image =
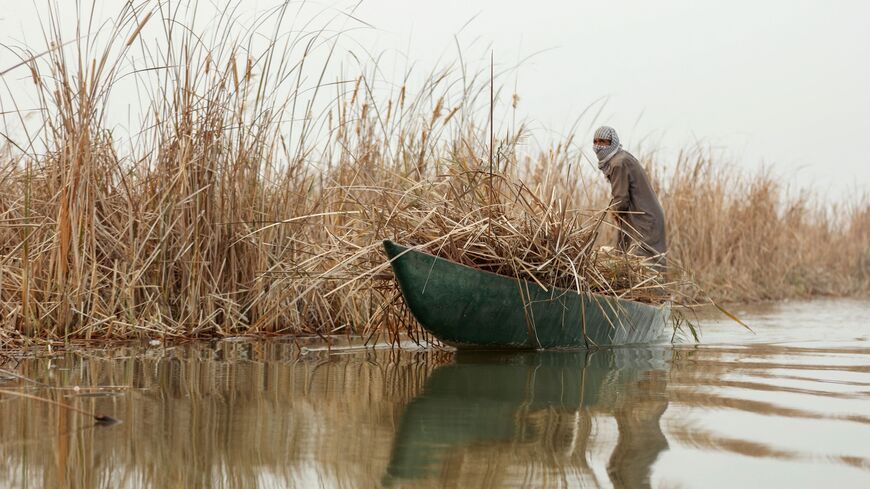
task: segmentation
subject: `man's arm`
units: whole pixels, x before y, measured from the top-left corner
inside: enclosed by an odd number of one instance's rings
[[[611,210],[616,213],[616,220],[619,224],[620,229],[617,233],[616,248],[627,252],[631,244],[626,229],[627,217],[620,213],[628,211],[630,207],[629,202],[629,177],[628,172],[624,165],[620,162],[613,162],[611,169],[610,177],[612,198],[610,204]]]
[[[617,212],[625,212],[629,210],[629,178],[628,171],[623,164],[614,162],[611,171],[610,177],[612,197],[611,204],[611,209]]]

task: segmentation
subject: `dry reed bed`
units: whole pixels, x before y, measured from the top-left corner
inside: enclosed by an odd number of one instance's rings
[[[437,71],[417,89],[378,90],[376,66],[347,83],[304,82],[312,74],[304,59],[289,59],[290,45],[315,46],[324,41],[323,32],[288,39],[276,33],[260,53],[254,50],[255,28],[232,40],[223,17],[212,37],[185,28],[175,12],[126,8],[107,39],[91,34],[38,58],[24,57],[39,104],[39,132],[6,147],[0,175],[0,336],[5,342],[26,337],[125,338],[315,332],[321,334],[418,332],[386,271],[379,240],[389,238],[482,268],[560,286],[642,298],[646,287],[665,280],[635,261],[602,262],[593,250],[613,234],[602,210],[607,204],[607,186],[577,148],[573,136],[534,155],[525,149],[526,130],[522,125],[503,132],[492,142],[478,113],[489,101],[487,76],[458,69]],[[667,286],[687,302],[697,297],[691,278],[721,300],[753,300],[825,294],[862,294],[870,288],[870,206],[864,198],[847,210],[784,194],[784,186],[770,175],[740,176],[697,151],[666,166],[647,160],[668,216],[672,257],[694,273],[675,272]],[[144,93],[145,118],[132,143],[117,141],[105,122],[113,87],[123,75],[135,76]],[[307,94],[331,91],[331,102],[318,114]],[[155,41],[140,35],[149,22],[162,26]],[[51,28],[45,44],[68,41]],[[28,125],[21,114],[6,125]],[[144,54],[131,62],[131,51]]]

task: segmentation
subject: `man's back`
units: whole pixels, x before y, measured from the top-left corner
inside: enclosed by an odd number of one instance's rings
[[[643,245],[642,253],[649,256],[666,253],[667,249],[664,212],[646,173],[636,158],[621,148],[607,163],[606,167],[602,169],[611,185],[613,199],[611,203],[613,210],[620,213],[620,224],[621,230],[619,244],[620,248],[627,250],[634,241]]]

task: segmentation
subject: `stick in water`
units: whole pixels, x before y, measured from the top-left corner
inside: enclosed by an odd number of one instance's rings
[[[6,394],[26,398],[43,402],[59,406],[93,418],[98,425],[111,425],[120,423],[120,420],[106,415],[98,415],[92,412],[71,406],[67,404],[33,395],[19,392],[0,389],[0,394]]]

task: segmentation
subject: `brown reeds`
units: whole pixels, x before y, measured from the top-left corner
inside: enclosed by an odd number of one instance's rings
[[[664,285],[683,302],[698,298],[696,283],[723,300],[751,300],[827,294],[859,294],[870,289],[870,210],[866,198],[845,209],[785,194],[783,185],[769,174],[738,176],[700,152],[686,153],[664,173],[658,161],[647,161],[669,218],[672,262],[682,263],[691,275],[676,267],[666,279],[638,259],[595,251],[612,238],[605,183],[578,151],[574,135],[537,153],[523,148],[527,130],[522,126],[491,139],[474,114],[490,97],[487,73],[436,71],[420,86],[380,91],[375,67],[348,80],[326,83],[324,66],[310,66],[318,47],[323,53],[318,63],[330,63],[337,39],[325,29],[288,37],[282,19],[287,4],[269,13],[278,20],[268,36],[253,28],[234,31],[234,19],[226,12],[207,36],[185,27],[181,12],[146,3],[138,8],[127,5],[107,36],[86,31],[71,41],[62,37],[55,15],[48,18],[46,46],[39,56],[22,55],[39,105],[37,130],[16,106],[6,124],[26,134],[3,147],[0,186],[0,340],[76,338],[189,337],[277,333],[419,333],[391,280],[379,241],[387,237],[477,267],[554,286],[655,301],[650,293]],[[120,141],[106,123],[115,85],[133,78],[140,89],[145,117],[129,141]]]

